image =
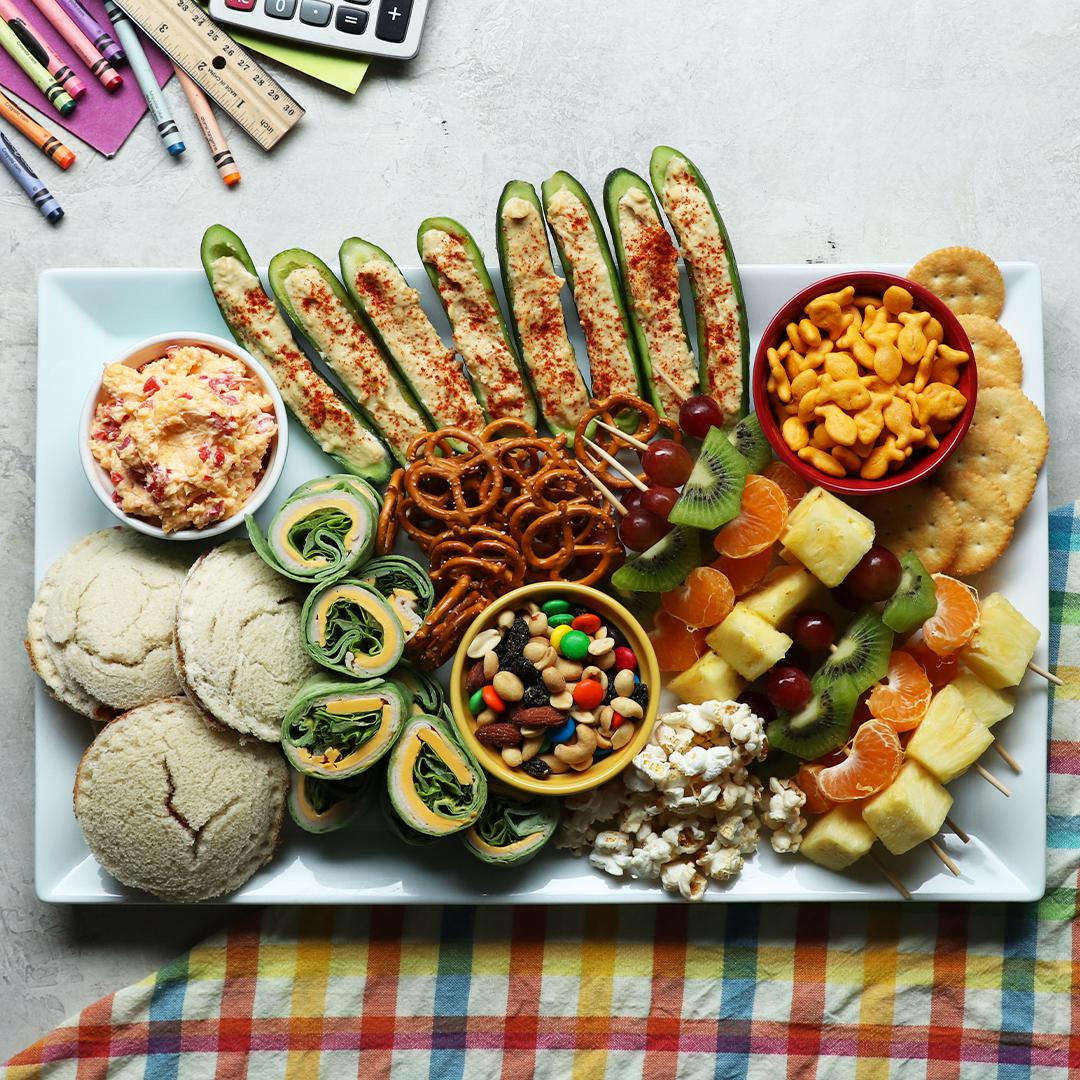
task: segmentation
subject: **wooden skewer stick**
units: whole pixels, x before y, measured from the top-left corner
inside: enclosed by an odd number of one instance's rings
[[[958,866],[955,862],[933,839],[927,841],[928,846],[950,871],[956,877],[960,877],[960,870]]]
[[[886,879],[905,900],[912,900],[911,892],[904,885],[888,868],[881,859],[877,852],[870,850],[869,856]]]
[[[648,444],[634,437],[629,435],[615,427],[597,419],[593,421],[596,426],[616,436],[638,451],[643,452],[648,449]]]
[[[947,816],[945,822],[953,833],[960,839],[962,843],[966,844],[970,842],[970,835],[965,832],[952,818]]]
[[[664,383],[676,398],[681,402],[688,400],[691,395],[686,392],[676,385],[672,379],[664,372],[660,369],[656,368],[655,373]]]
[[[983,778],[1007,797],[1011,797],[1011,790],[1007,787],[980,764],[977,761],[972,767]]]
[[[579,462],[577,462],[578,467],[594,486],[613,507],[620,515],[624,515],[628,512],[626,508],[622,503],[606,485],[596,476],[590,472]]]
[[[993,748],[1011,769],[1018,774],[1022,773],[1022,768],[1016,759],[1004,747],[997,739],[993,744]]]
[[[1033,662],[1029,662],[1028,667],[1029,670],[1039,675],[1056,686],[1063,686],[1063,680],[1043,667],[1037,665]]]
[[[648,490],[648,486],[630,469],[592,440],[586,437],[584,440],[589,449],[633,484],[641,492]]]

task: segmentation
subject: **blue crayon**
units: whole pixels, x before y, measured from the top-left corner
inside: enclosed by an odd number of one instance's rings
[[[45,186],[33,172],[3,132],[0,132],[0,161],[11,174],[34,204],[51,224],[63,217],[64,212]]]

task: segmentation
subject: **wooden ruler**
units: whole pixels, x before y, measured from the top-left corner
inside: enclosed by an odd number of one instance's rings
[[[194,0],[117,0],[118,4],[130,18],[230,116],[265,150],[271,149],[304,115],[304,109],[234,41],[212,21]]]

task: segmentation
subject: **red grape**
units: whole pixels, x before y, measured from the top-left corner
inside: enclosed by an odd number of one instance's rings
[[[649,510],[640,507],[630,511],[622,517],[619,527],[619,537],[625,547],[634,551],[644,551],[660,540],[670,530],[671,526]]]
[[[640,496],[639,504],[666,521],[672,508],[679,498],[679,492],[674,488],[660,485],[647,488],[644,492],[634,492]]]
[[[855,599],[863,603],[872,603],[886,600],[891,597],[899,585],[902,573],[902,569],[896,556],[888,549],[879,545],[873,545],[849,573],[842,583],[842,587]]]
[[[835,625],[829,614],[823,611],[808,611],[797,615],[792,627],[792,636],[798,646],[810,655],[821,654],[826,652],[835,639]]]
[[[703,439],[711,427],[722,427],[724,422],[724,413],[717,400],[705,395],[695,395],[683,402],[679,411],[679,424],[685,434],[695,438]]]
[[[785,665],[773,668],[767,679],[766,689],[769,700],[778,708],[790,711],[796,711],[806,705],[812,694],[811,683],[808,674],[797,668]]]
[[[660,439],[650,444],[642,456],[642,465],[646,474],[653,483],[671,487],[678,487],[685,483],[693,468],[694,463],[688,449],[670,439]]]
[[[628,511],[637,509],[643,506],[642,492],[635,488],[632,488],[620,497],[624,506]]]
[[[767,724],[776,719],[776,711],[772,704],[764,694],[753,690],[746,690],[736,699],[741,703],[746,704],[757,717]]]

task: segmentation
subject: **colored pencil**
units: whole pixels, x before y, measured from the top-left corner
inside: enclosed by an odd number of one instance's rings
[[[99,81],[107,91],[114,91],[122,85],[123,79],[68,16],[55,0],[32,0],[36,7]]]
[[[32,171],[3,132],[0,132],[0,161],[39,210],[51,224],[57,221],[65,214],[62,209],[45,186]]]
[[[4,94],[0,92],[0,116],[9,122],[44,153],[51,158],[63,169],[67,170],[76,159],[76,154],[36,121],[27,114]]]
[[[106,60],[112,65],[122,64],[125,58],[123,50],[106,30],[85,8],[78,0],[55,0],[61,8]]]
[[[4,49],[41,91],[62,116],[66,116],[74,110],[75,102],[67,92],[25,46],[6,21],[0,18],[0,48]]]
[[[215,164],[224,183],[228,186],[232,186],[240,182],[241,176],[229,146],[214,115],[211,104],[198,86],[181,68],[174,64],[174,71],[191,107],[193,113],[205,137]]]
[[[71,96],[76,101],[86,93],[85,86],[70,65],[54,52],[40,32],[34,29],[24,13],[9,0],[0,0],[0,18],[7,22],[13,31],[30,52]]]
[[[128,63],[168,152],[174,156],[182,154],[186,148],[136,31],[135,27],[119,7],[111,0],[105,0],[106,11],[114,29],[126,52]]]

